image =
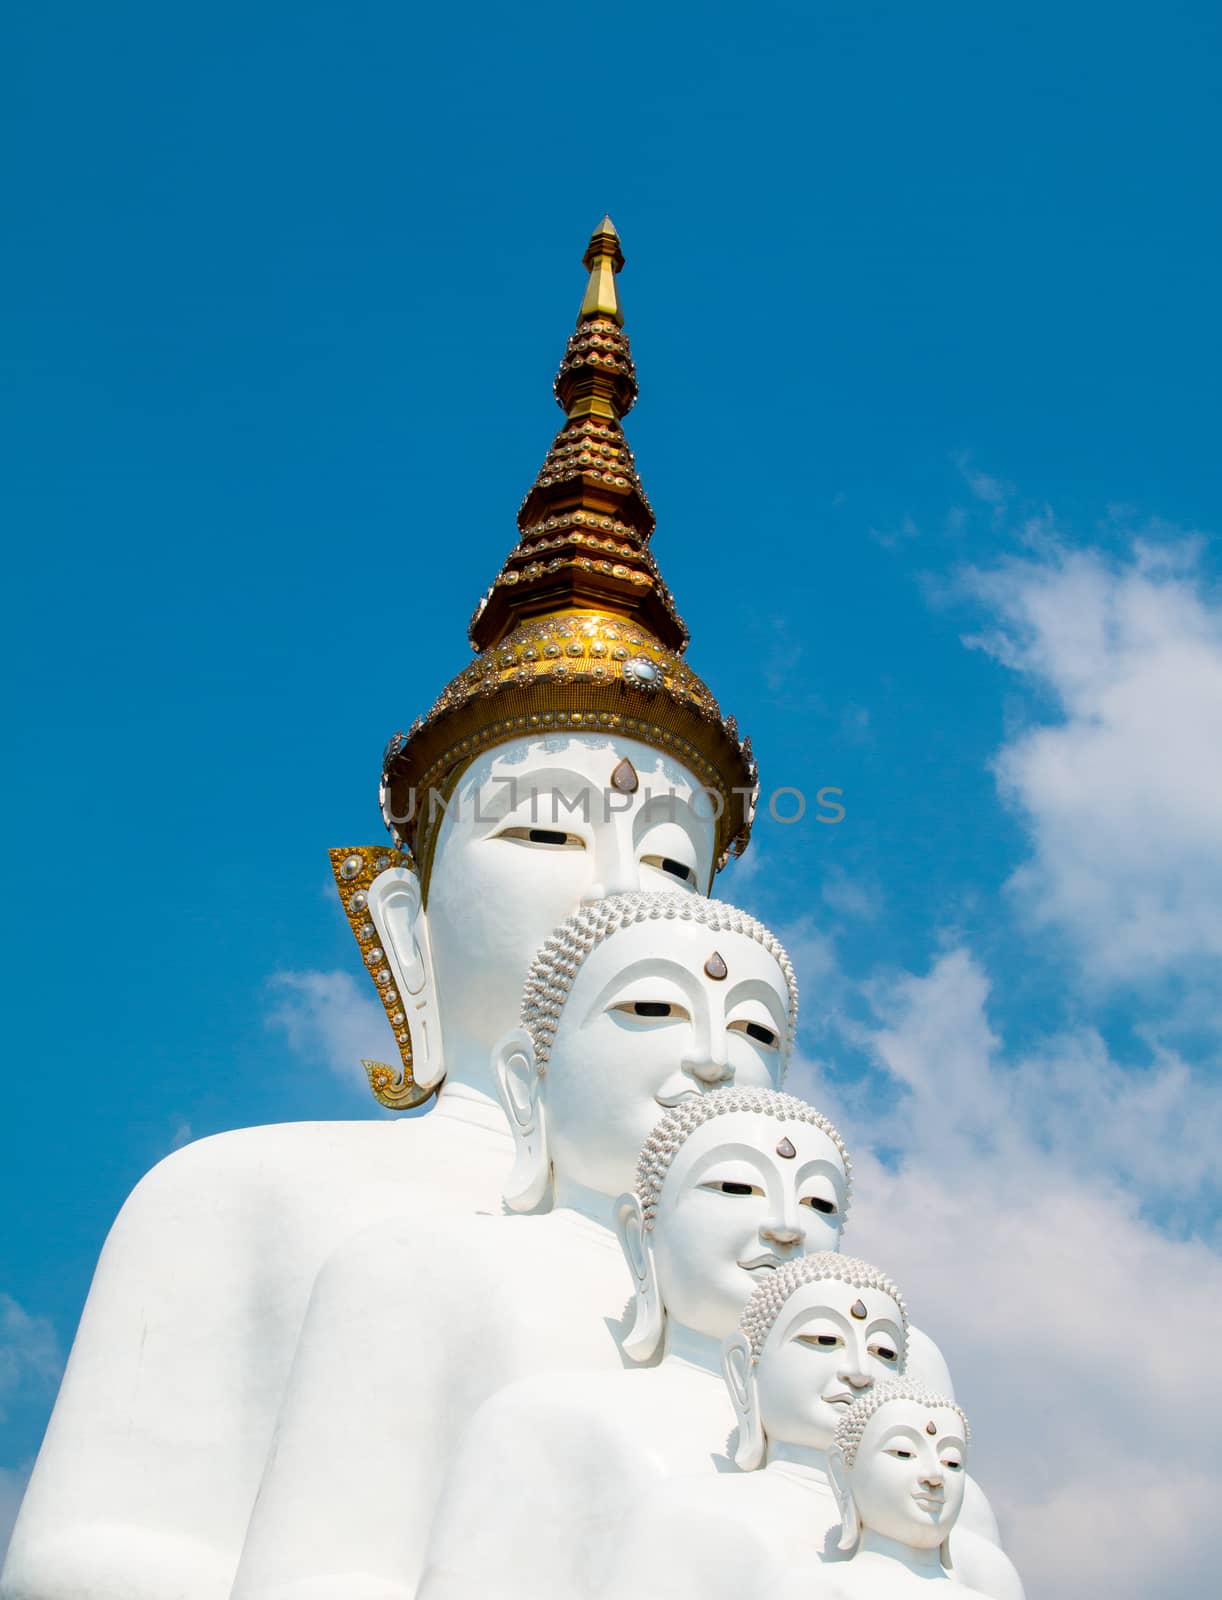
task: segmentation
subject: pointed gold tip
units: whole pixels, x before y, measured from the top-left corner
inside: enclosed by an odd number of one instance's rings
[[[598,316],[610,317],[621,326],[623,322],[623,313],[619,302],[615,276],[624,265],[624,258],[617,232],[608,213],[591,237],[582,262],[590,272],[590,279],[580,312],[580,320]]]

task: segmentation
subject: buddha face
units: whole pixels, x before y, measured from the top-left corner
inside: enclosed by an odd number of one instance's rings
[[[933,1549],[944,1543],[959,1514],[964,1494],[966,1450],[962,1420],[953,1409],[898,1398],[882,1404],[867,1423],[848,1479],[861,1526],[913,1549]]]
[[[796,1257],[838,1248],[848,1187],[841,1153],[826,1132],[810,1123],[749,1112],[734,1112],[715,1118],[695,1129],[676,1153],[661,1188],[652,1241],[661,1301],[672,1318],[715,1339],[733,1332],[744,1305],[763,1274]]]
[[[785,976],[773,956],[747,934],[712,930],[699,923],[662,918],[623,927],[596,946],[579,968],[561,1013],[542,1085],[551,1162],[561,1188],[566,1177],[611,1197],[632,1187],[639,1151],[664,1109],[694,1095],[725,1086],[776,1087],[783,1069],[790,1003]],[[747,1178],[756,1189],[764,1182],[754,1166]],[[741,1272],[740,1301],[749,1292],[750,1280]],[[757,1238],[752,1252],[758,1256],[764,1249]],[[715,1119],[717,1129],[736,1118]]]
[[[471,1049],[488,1049],[516,1018],[523,978],[533,956],[551,930],[584,903],[631,890],[707,890],[712,875],[715,829],[708,798],[685,768],[637,741],[575,735],[512,741],[477,758],[461,777],[440,827],[429,883],[426,913],[432,964],[446,1038],[456,1027]]]
[[[858,1288],[831,1278],[801,1286],[787,1301],[770,1330],[758,1359],[756,1377],[760,1422],[769,1440],[825,1450],[831,1445],[836,1427],[849,1405],[877,1380],[898,1376],[903,1354],[903,1320],[892,1296],[877,1288]]]

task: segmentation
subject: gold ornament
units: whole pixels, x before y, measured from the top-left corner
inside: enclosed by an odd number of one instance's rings
[[[329,853],[337,889],[364,963],[373,980],[400,1050],[401,1068],[397,1070],[382,1062],[362,1059],[373,1094],[382,1105],[395,1110],[409,1110],[424,1104],[438,1087],[423,1088],[415,1083],[412,1072],[412,1050],[406,1007],[395,984],[391,968],[368,910],[368,890],[381,873],[396,867],[413,868],[410,855],[384,846],[332,849]]]
[[[717,820],[717,865],[747,847],[758,774],[749,744],[684,658],[689,635],[648,546],[656,523],[620,422],[637,397],[637,382],[615,278],[625,262],[615,228],[607,217],[592,236],[584,258],[590,280],[553,389],[567,417],[518,513],[519,539],[470,623],[469,637],[477,658],[452,680],[425,717],[391,739],[383,759],[382,809],[393,839],[416,854],[425,894],[440,817],[459,775],[479,753],[511,739],[553,732],[590,732],[633,738],[676,758],[709,790]]]

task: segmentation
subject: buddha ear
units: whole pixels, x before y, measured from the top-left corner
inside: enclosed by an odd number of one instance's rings
[[[836,1499],[841,1519],[837,1547],[842,1552],[850,1554],[856,1550],[860,1535],[859,1517],[852,1493],[849,1470],[841,1448],[834,1444],[827,1451],[826,1458],[828,1477]]]
[[[722,1371],[737,1421],[737,1438],[734,1451],[735,1464],[743,1471],[755,1470],[762,1464],[766,1451],[766,1443],[759,1406],[756,1363],[748,1337],[739,1330],[725,1338],[721,1348]]]
[[[504,1188],[505,1203],[516,1213],[536,1210],[549,1192],[551,1185],[551,1165],[547,1146],[545,1113],[540,1092],[542,1076],[538,1063],[533,1039],[527,1031],[519,1028],[506,1033],[493,1048],[491,1059],[494,1080],[507,1118],[514,1146],[514,1163]]]
[[[417,1084],[425,1088],[437,1087],[445,1073],[437,993],[419,876],[412,868],[396,867],[381,872],[368,887],[368,913],[376,928],[403,1004],[411,1040],[412,1075]]]
[[[622,1342],[623,1351],[638,1364],[648,1362],[659,1350],[664,1335],[665,1315],[659,1290],[651,1233],[646,1227],[644,1214],[638,1195],[626,1192],[618,1198],[614,1207],[615,1228],[633,1283],[633,1321]]]

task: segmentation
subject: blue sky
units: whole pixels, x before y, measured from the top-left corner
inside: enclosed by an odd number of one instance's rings
[[[465,622],[514,537],[514,513],[558,423],[549,385],[580,299],[584,240],[609,208],[629,257],[621,285],[643,393],[627,428],[660,521],[654,547],[693,633],[691,657],[754,740],[766,787],[843,788],[840,826],[760,824],[752,853],[718,888],[774,921],[794,945],[804,986],[804,1072],[878,1151],[880,1208],[951,1162],[956,1193],[1006,1216],[997,1163],[1060,1202],[1054,1229],[1117,1230],[1099,1317],[1124,1319],[1128,1267],[1187,1297],[1218,1284],[1216,1005],[1222,890],[1218,210],[1220,17],[1211,6],[796,4],[513,8],[21,6],[0,72],[1,254],[0,515],[6,528],[7,832],[15,857],[5,949],[9,1049],[0,1167],[0,1510],[20,1492],[109,1220],[141,1172],[184,1139],[265,1120],[376,1115],[353,1069],[368,1020],[347,930],[328,898],[327,846],[376,840],[380,749],[466,659]],[[1076,1479],[1036,1471],[1037,1493],[996,1449],[997,1498],[1027,1525],[1036,1593],[1149,1593],[1148,1579],[1069,1551]],[[1025,1393],[973,1366],[969,1315],[946,1340],[996,1435]],[[1014,1305],[1090,1274],[1078,1259],[1058,1278],[1034,1250],[994,1291]],[[1165,1593],[1188,1594],[1216,1555],[1188,1511]],[[1123,1371],[1099,1378],[1066,1332],[1099,1429],[1124,1406]],[[1204,1465],[1188,1463],[1175,1505],[1193,1507]],[[983,1258],[1015,1247],[1013,1231],[972,1237]],[[1029,1431],[1014,1460],[1060,1456]]]

